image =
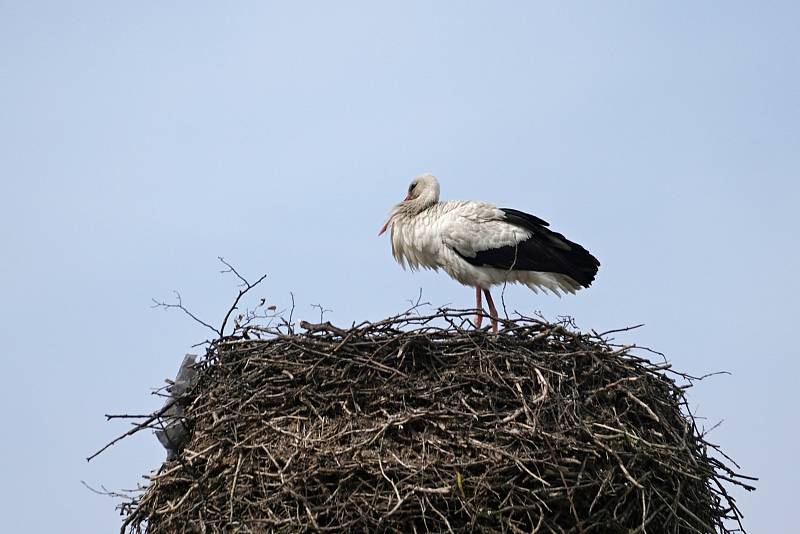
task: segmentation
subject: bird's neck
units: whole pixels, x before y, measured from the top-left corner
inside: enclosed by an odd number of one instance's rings
[[[417,215],[437,204],[437,199],[433,198],[419,197],[398,204],[394,210],[397,217],[407,218],[416,216]]]

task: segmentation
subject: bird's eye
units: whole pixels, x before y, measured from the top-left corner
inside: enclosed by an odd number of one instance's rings
[[[412,183],[409,187],[408,193],[412,193],[416,186],[416,183]]]

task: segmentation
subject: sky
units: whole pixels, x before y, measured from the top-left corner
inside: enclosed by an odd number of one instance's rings
[[[646,323],[620,339],[662,350],[678,369],[698,375],[726,370],[688,390],[690,403],[706,427],[722,422],[709,436],[759,481],[756,493],[735,492],[750,532],[790,533],[796,493],[800,351],[795,340],[800,254],[797,249],[800,158],[800,5],[795,2],[281,2],[0,1],[0,276],[4,430],[0,446],[0,511],[10,532],[112,532],[121,525],[114,501],[83,487],[133,488],[166,457],[153,435],[142,431],[87,464],[85,457],[128,428],[123,421],[105,422],[104,413],[145,413],[161,406],[151,392],[175,374],[183,355],[212,334],[174,310],[151,309],[151,298],[169,300],[178,289],[186,306],[209,323],[219,324],[237,291],[235,279],[219,273],[221,255],[249,278],[267,275],[257,294],[285,310],[295,298],[295,318],[318,320],[317,303],[330,310],[324,318],[342,325],[399,314],[420,291],[431,304],[471,307],[475,293],[438,272],[404,272],[391,258],[389,241],[376,235],[390,207],[404,196],[410,178],[427,171],[438,175],[444,199],[479,199],[534,213],[595,254],[603,264],[592,288],[561,299],[512,286],[504,294],[509,311],[573,316],[579,327],[598,331]]]

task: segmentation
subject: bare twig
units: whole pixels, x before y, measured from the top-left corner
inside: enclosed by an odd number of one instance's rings
[[[183,305],[181,296],[178,291],[173,291],[176,299],[176,303],[167,303],[163,301],[159,301],[155,299],[151,299],[153,303],[153,308],[157,308],[170,309],[174,308],[178,309],[198,323],[218,334],[220,332],[208,323],[200,319],[190,311]]]
[[[319,322],[322,323],[324,319],[324,314],[327,312],[331,312],[334,310],[324,308],[321,304],[311,304],[310,306],[319,310]]]
[[[157,420],[169,410],[174,405],[175,401],[168,401],[161,409],[155,412],[142,422],[134,425],[131,429],[114,439],[90,456],[86,458],[87,462],[91,461],[94,458],[110,447],[123,439],[132,435],[146,428],[149,428],[152,423]]]
[[[239,290],[238,294],[233,303],[227,312],[218,331],[219,337],[223,338],[226,325],[232,313],[238,309],[238,305],[243,296],[244,296],[251,290],[262,282],[266,278],[266,274],[262,275],[259,279],[252,283],[248,281],[243,277],[226,261],[222,257],[218,257],[221,262],[229,268],[220,272],[225,273],[232,272],[242,283],[243,289]]]

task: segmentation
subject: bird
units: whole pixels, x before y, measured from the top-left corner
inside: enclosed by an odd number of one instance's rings
[[[498,333],[498,315],[490,290],[492,286],[511,283],[524,284],[535,292],[573,293],[591,285],[601,263],[583,247],[549,228],[549,223],[536,216],[512,208],[499,208],[489,202],[456,200],[440,201],[440,184],[434,175],[425,172],[412,180],[403,201],[395,205],[378,235],[382,235],[391,227],[391,244],[393,257],[404,268],[442,270],[459,283],[475,288],[476,308],[475,327],[480,329],[483,317],[481,295],[485,296],[490,313],[492,332]]]

